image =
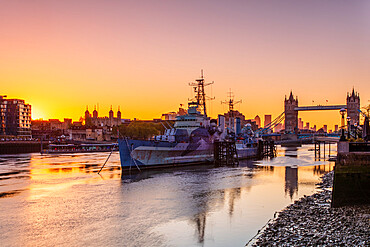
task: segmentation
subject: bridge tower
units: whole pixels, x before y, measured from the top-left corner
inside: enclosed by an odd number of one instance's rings
[[[353,87],[352,93],[347,93],[347,116],[350,117],[350,124],[353,125],[355,124],[353,123],[359,123],[359,111],[358,111],[360,108],[360,98],[358,93],[354,91],[354,89]]]
[[[294,98],[291,90],[288,100],[285,95],[285,108],[284,106],[285,114],[285,132],[288,133],[297,133],[298,129],[298,111],[295,110],[296,107],[298,107],[298,100],[297,96],[294,100]]]

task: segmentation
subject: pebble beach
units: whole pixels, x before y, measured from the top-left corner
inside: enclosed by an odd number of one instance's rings
[[[356,206],[336,208],[331,208],[331,201],[333,178],[334,173],[330,172],[321,177],[321,182],[317,184],[319,191],[311,196],[305,196],[287,207],[282,211],[275,214],[275,218],[270,221],[246,246],[370,246],[370,205]]]

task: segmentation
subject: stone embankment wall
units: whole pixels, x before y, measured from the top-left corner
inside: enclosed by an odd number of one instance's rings
[[[339,153],[337,157],[334,176],[333,190],[332,207],[338,207],[350,205],[370,204],[370,152],[347,152],[345,153]]]
[[[0,154],[10,154],[27,153],[40,152],[41,150],[41,144],[40,142],[28,141],[12,141],[8,142],[0,142]],[[46,145],[47,144],[44,144],[44,149]]]

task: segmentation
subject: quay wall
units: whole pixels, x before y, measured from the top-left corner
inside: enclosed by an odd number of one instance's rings
[[[0,142],[0,154],[12,154],[29,153],[40,152],[41,150],[41,142],[39,141],[11,141],[9,142]],[[44,147],[45,149],[46,144],[45,142]]]
[[[332,207],[340,207],[345,206],[366,204],[370,204],[370,152],[338,152],[336,163],[334,170],[334,177],[332,199]]]

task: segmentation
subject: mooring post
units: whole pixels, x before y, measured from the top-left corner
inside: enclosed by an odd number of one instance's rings
[[[42,156],[43,152],[43,136],[41,136],[41,144],[40,142],[41,148],[40,146],[41,151],[40,152]]]

